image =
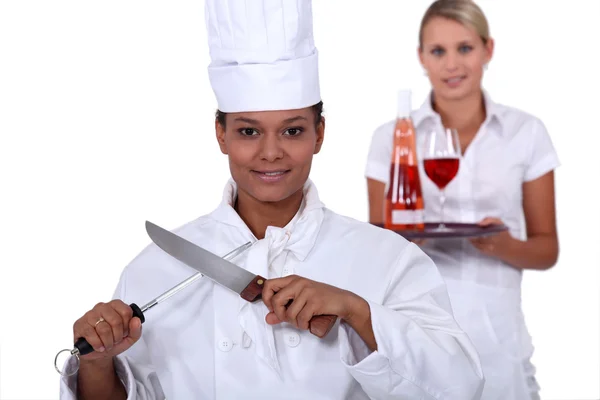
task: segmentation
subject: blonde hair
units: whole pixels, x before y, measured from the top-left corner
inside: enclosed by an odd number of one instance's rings
[[[428,8],[422,19],[419,32],[419,47],[422,48],[423,30],[426,24],[432,19],[436,17],[441,17],[455,21],[469,27],[474,28],[482,40],[485,45],[490,37],[488,22],[481,8],[471,0],[437,0]]]

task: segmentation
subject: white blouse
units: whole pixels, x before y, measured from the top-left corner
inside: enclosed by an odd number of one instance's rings
[[[521,306],[521,288],[522,270],[512,267],[500,260],[483,254],[466,239],[429,239],[420,246],[434,261],[445,280],[456,320],[467,333],[478,350],[486,382],[482,399],[532,400],[537,397],[539,387],[535,379],[535,367],[529,362],[534,350],[532,339],[528,332]],[[486,119],[461,159],[458,174],[446,187],[445,222],[477,223],[486,217],[497,217],[507,225],[512,236],[521,240],[526,239],[522,202],[522,187],[524,182],[535,180],[558,166],[559,161],[548,133],[539,119],[522,111],[494,103],[485,92]],[[392,150],[392,140],[395,121],[391,121],[377,128],[373,136],[366,168],[366,177],[387,183]],[[423,159],[424,133],[433,128],[442,129],[441,117],[432,109],[430,96],[422,106],[411,114],[415,126],[418,158]],[[440,191],[424,172],[423,163],[419,167],[425,207],[425,221],[437,223],[440,219]]]
[[[444,208],[444,222],[476,223],[487,217],[497,217],[507,225],[512,236],[522,240],[526,239],[522,203],[522,183],[536,179],[559,166],[558,157],[544,124],[537,118],[517,109],[494,103],[488,94],[484,92],[487,117],[461,159],[458,174],[446,187],[446,202]],[[426,241],[423,248],[433,259],[445,278],[465,280],[488,286],[519,288],[521,284],[521,271],[511,267],[496,259],[484,255],[467,240],[452,240],[445,239]],[[386,183],[389,179],[389,167],[391,160],[393,131],[396,121],[390,121],[375,130],[370,148],[366,168],[366,177]],[[418,157],[422,161],[422,150],[424,146],[424,137],[421,133],[437,127],[441,129],[441,118],[431,107],[431,94],[419,109],[411,113],[416,132]],[[438,222],[440,218],[440,192],[436,185],[427,177],[421,161],[419,168],[425,207],[425,218],[427,222]]]

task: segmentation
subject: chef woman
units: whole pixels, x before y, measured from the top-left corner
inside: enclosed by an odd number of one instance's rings
[[[451,313],[446,288],[433,262],[415,245],[386,230],[339,215],[324,206],[309,176],[312,159],[323,143],[325,123],[321,111],[316,49],[313,44],[311,3],[306,0],[270,1],[266,0],[238,1],[207,0],[206,14],[211,58],[209,76],[220,107],[215,123],[218,145],[228,157],[232,179],[225,186],[222,203],[213,211],[175,230],[177,234],[220,256],[251,240],[254,245],[231,261],[268,279],[262,293],[264,302],[250,303],[206,278],[153,310],[143,327],[127,305],[132,302],[144,303],[195,273],[154,245],[147,246],[123,271],[113,301],[97,304],[74,323],[74,338],[85,337],[97,351],[82,357],[78,374],[61,380],[62,399],[324,399],[479,399],[483,382],[478,356],[466,334],[459,329]],[[310,333],[308,322],[314,315],[336,315],[339,321],[322,339]]]
[[[532,341],[527,331],[521,307],[521,279],[523,269],[546,270],[556,263],[559,248],[555,223],[554,169],[560,164],[544,124],[537,118],[523,111],[496,103],[482,87],[482,75],[492,57],[494,46],[484,14],[474,2],[467,0],[441,0],[433,3],[423,17],[419,34],[418,56],[432,86],[430,94],[421,107],[411,114],[416,130],[418,152],[423,149],[424,133],[434,129],[457,128],[463,156],[458,174],[446,189],[445,221],[473,223],[484,225],[504,223],[510,230],[489,237],[427,240],[419,245],[435,262],[447,284],[454,313],[460,325],[473,341],[480,355],[485,379],[483,399],[514,400],[538,399],[538,388],[530,360],[533,350]],[[380,126],[373,135],[366,168],[371,223],[383,222],[383,203],[391,158],[394,120]],[[419,166],[427,221],[440,221],[440,192]]]

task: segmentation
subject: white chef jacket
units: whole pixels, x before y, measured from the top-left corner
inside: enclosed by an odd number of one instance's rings
[[[507,399],[516,400],[536,398],[539,388],[534,377],[534,370],[529,360],[533,352],[532,342],[525,325],[521,309],[521,285],[522,271],[512,267],[497,259],[484,255],[466,239],[440,239],[426,241],[421,248],[432,258],[447,283],[452,306],[457,320],[474,342],[480,354],[486,380],[483,399]],[[544,124],[537,118],[520,110],[493,102],[488,93],[484,91],[486,118],[462,158],[457,176],[446,186],[445,222],[477,223],[486,217],[497,217],[507,225],[512,236],[522,240],[526,239],[522,202],[522,184],[540,177],[560,165],[557,155]],[[373,135],[366,167],[366,177],[388,183],[395,121],[390,121],[377,128]],[[421,107],[411,113],[416,133],[417,152],[419,159],[423,159],[425,131],[442,127],[441,117],[432,108],[430,94]],[[418,163],[425,207],[425,221],[439,223],[441,207],[439,189],[426,175],[422,163]]]
[[[236,192],[233,180],[227,186],[223,201],[215,211],[174,230],[177,234],[221,256],[249,241],[254,245],[232,262],[268,278],[295,274],[352,291],[368,300],[378,351],[371,352],[355,331],[340,320],[325,338],[320,339],[287,323],[270,326],[263,320],[268,311],[262,302],[248,304],[237,295],[205,278],[147,312],[141,339],[127,351],[116,358],[116,370],[131,400],[170,399],[345,399],[479,399],[483,382],[478,356],[470,340],[458,327],[451,313],[445,285],[433,263],[417,246],[388,231],[333,213],[320,202],[316,189],[309,179],[306,185],[303,205],[294,219],[284,228],[268,227],[265,239],[257,240],[232,207]],[[143,304],[193,274],[194,270],[176,260],[152,244],[130,263],[123,272],[115,295],[126,303]],[[61,379],[61,399],[75,399],[77,375]]]

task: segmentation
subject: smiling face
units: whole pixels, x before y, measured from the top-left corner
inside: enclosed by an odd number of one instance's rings
[[[255,112],[229,113],[225,116],[225,127],[216,121],[217,139],[222,152],[228,155],[231,174],[238,187],[239,195],[247,195],[260,202],[279,202],[287,199],[301,191],[310,174],[313,156],[319,152],[323,141],[325,123],[323,119],[316,125],[314,108],[310,107],[298,110],[269,111]]]
[[[488,39],[486,44],[474,29],[451,19],[440,17],[433,17],[423,26],[419,56],[420,60],[428,75],[436,97],[443,98],[447,100],[459,100],[479,92],[481,88],[481,83],[484,67],[491,59],[493,52],[493,39]]]

